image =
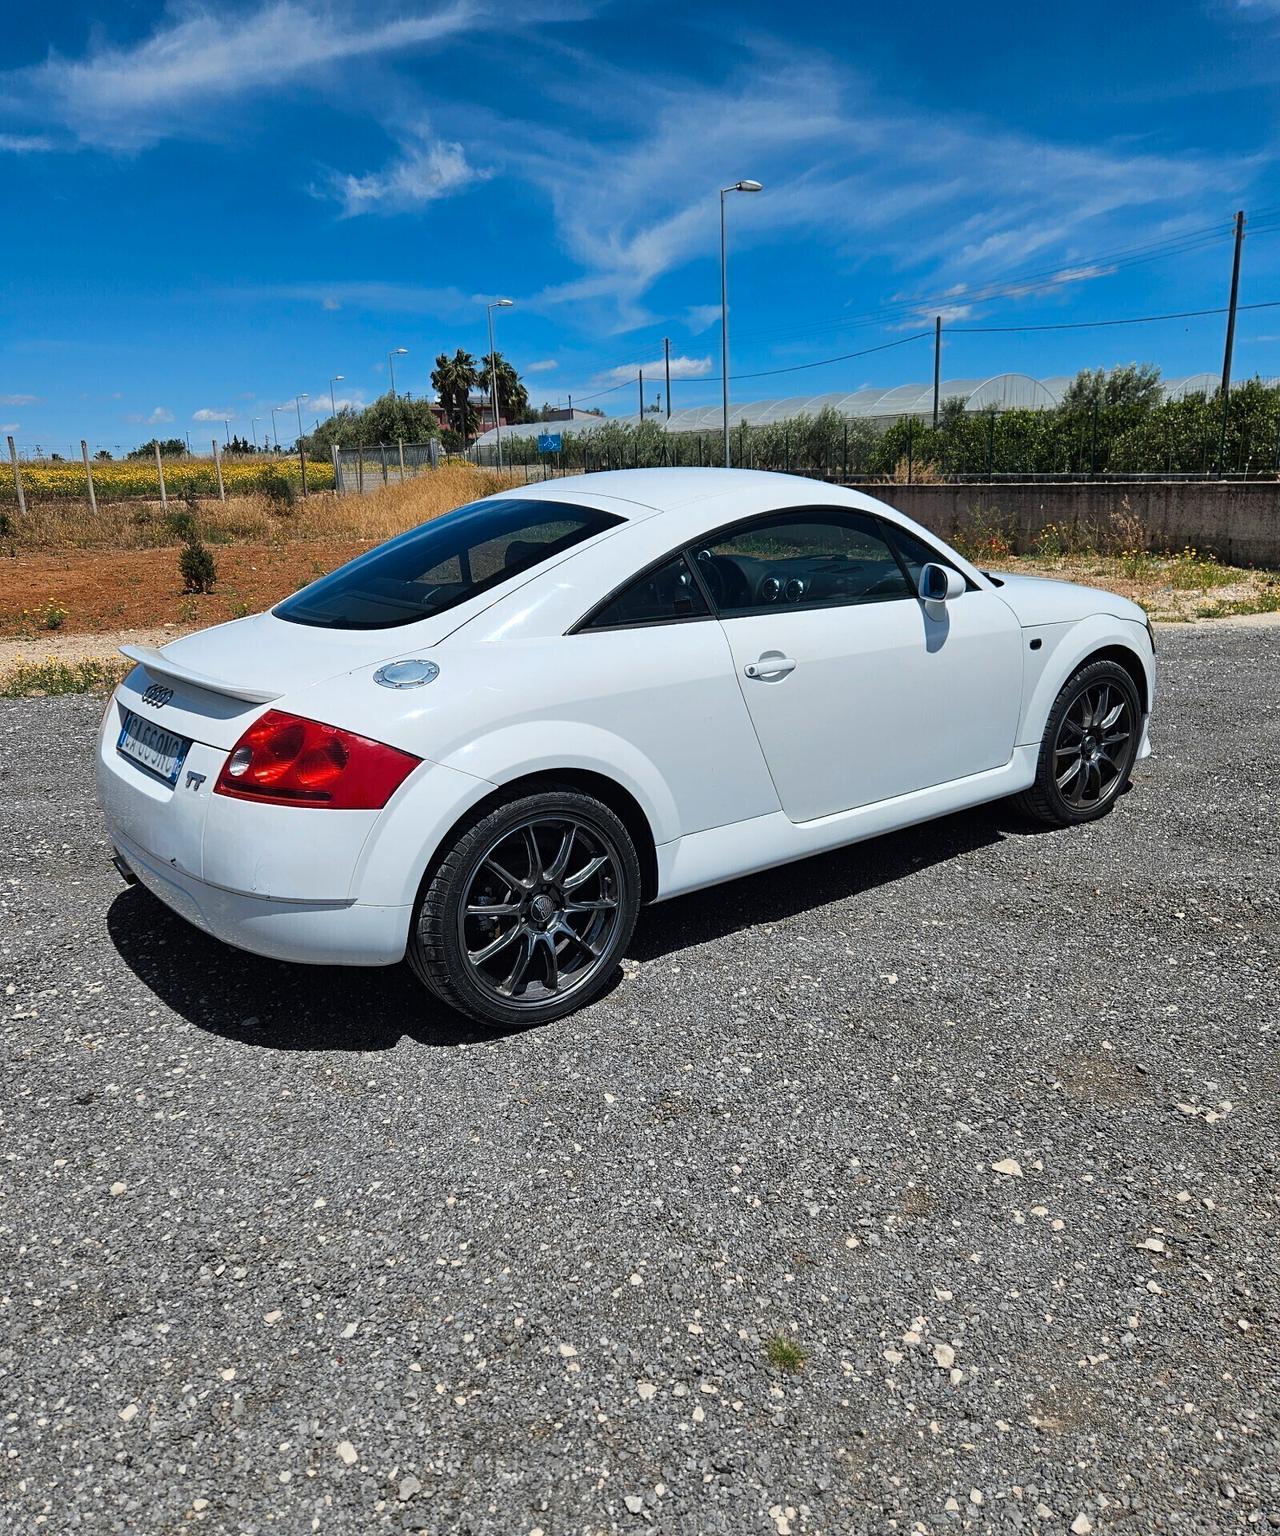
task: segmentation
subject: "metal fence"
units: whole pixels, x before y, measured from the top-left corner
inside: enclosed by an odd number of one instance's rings
[[[400,483],[438,465],[442,456],[439,440],[432,440],[425,443],[406,443],[402,441],[370,447],[342,448],[334,446],[333,455],[335,486],[339,494],[364,493],[392,483]]]
[[[832,410],[764,424],[739,423],[730,427],[730,456],[735,466],[788,472],[847,482],[900,480],[915,483],[1016,480],[1020,481],[1275,480],[1280,476],[1280,389],[1253,380],[1233,392],[1225,411],[1218,399],[1192,396],[1163,401],[972,412],[954,409],[959,402],[946,402],[937,424],[915,415],[880,418],[844,417]],[[545,429],[560,446],[552,453],[539,452],[537,427],[516,426],[502,433],[503,465],[533,479],[568,472],[662,465],[723,465],[725,442],[719,430],[667,431],[661,422],[611,419],[574,432]],[[495,465],[497,449],[491,437],[471,450],[476,463]]]

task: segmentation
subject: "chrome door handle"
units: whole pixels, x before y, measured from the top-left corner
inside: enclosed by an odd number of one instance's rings
[[[797,663],[792,659],[779,656],[776,657],[763,657],[757,662],[747,664],[744,668],[744,675],[750,679],[764,679],[785,676],[796,669]]]

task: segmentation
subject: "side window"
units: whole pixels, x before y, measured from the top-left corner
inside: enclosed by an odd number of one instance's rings
[[[707,605],[684,556],[679,555],[665,564],[642,575],[613,597],[581,627],[585,630],[612,628],[709,617]]]
[[[918,591],[920,575],[923,566],[928,563],[940,564],[948,568],[955,568],[952,560],[906,529],[894,524],[882,524],[911,575],[912,581]]]
[[[724,532],[692,549],[698,566],[721,616],[725,617],[789,607],[826,607],[904,599],[915,596],[876,519],[858,512],[819,509],[779,513]]]

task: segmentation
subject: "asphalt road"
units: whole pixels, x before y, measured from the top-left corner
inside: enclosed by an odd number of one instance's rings
[[[1035,835],[1003,807],[964,815],[650,911],[619,984],[587,1013],[527,1034],[481,1037],[422,998],[405,972],[312,972],[227,951],[117,881],[92,796],[88,758],[101,704],[73,698],[0,705],[0,1017],[0,1525],[7,1531],[177,1532],[734,1533],[990,1530],[1201,1532],[1280,1526],[1276,1041],[1280,851],[1280,628],[1163,630],[1156,752],[1109,819],[1083,830]]]

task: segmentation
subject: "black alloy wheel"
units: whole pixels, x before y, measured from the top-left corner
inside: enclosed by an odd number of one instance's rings
[[[1047,825],[1067,826],[1095,819],[1107,813],[1127,785],[1140,742],[1143,720],[1137,691],[1129,673],[1115,662],[1104,660],[1083,665],[1064,685],[1050,713],[1040,750],[1035,784],[1020,797],[1023,808],[1035,819]]]
[[[600,801],[574,790],[550,790],[502,805],[465,830],[438,864],[423,893],[408,953],[416,973],[438,997],[474,1018],[500,1024],[545,1022],[586,1005],[605,988],[633,931],[639,903],[640,871],[632,841],[620,819]]]

